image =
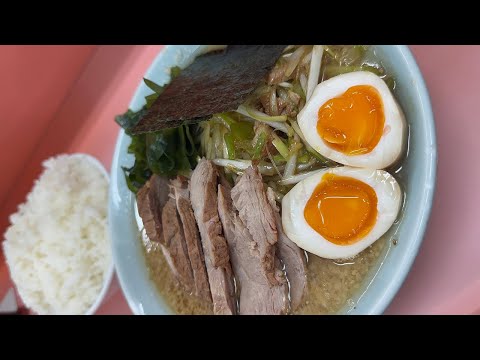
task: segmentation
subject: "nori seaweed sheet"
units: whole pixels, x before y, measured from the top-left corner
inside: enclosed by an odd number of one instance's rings
[[[213,114],[235,110],[245,101],[247,97],[272,68],[284,49],[287,45],[229,45],[225,51],[208,53],[197,57],[194,62],[180,73],[165,89],[140,120],[135,127],[131,129],[131,134],[137,134],[156,131],[166,128],[176,127],[184,123],[192,123],[207,119]]]

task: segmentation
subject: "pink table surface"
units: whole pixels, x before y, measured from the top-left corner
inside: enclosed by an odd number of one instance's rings
[[[124,111],[143,74],[162,46],[9,47],[4,45],[0,50],[0,102],[3,130],[0,134],[1,151],[0,155],[4,170],[0,179],[0,231],[4,231],[8,221],[8,216],[24,198],[40,170],[41,160],[58,152],[85,152],[95,155],[109,168],[118,130],[113,121],[114,115]],[[480,228],[478,227],[480,195],[476,185],[480,176],[480,168],[477,156],[480,151],[480,143],[477,139],[480,128],[477,109],[480,99],[480,46],[411,46],[412,50],[423,73],[430,92],[436,122],[439,159],[437,189],[431,218],[424,242],[412,269],[403,286],[386,312],[390,314],[463,314],[480,313]],[[115,277],[98,314],[131,314]],[[11,285],[6,267],[0,254],[0,300]]]

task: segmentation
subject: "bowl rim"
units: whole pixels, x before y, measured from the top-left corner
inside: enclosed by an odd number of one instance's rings
[[[436,187],[436,181],[437,163],[438,159],[437,152],[436,131],[432,106],[427,86],[425,80],[411,51],[407,45],[389,45],[396,47],[399,51],[405,62],[407,67],[412,73],[416,80],[414,85],[419,98],[419,102],[421,106],[421,118],[425,121],[427,128],[425,134],[427,143],[432,145],[425,150],[426,156],[430,159],[427,163],[426,172],[426,183],[431,184],[423,193],[419,206],[423,211],[420,212],[421,217],[417,220],[416,225],[414,230],[416,235],[414,241],[410,241],[410,246],[406,249],[400,269],[396,271],[385,291],[383,297],[373,304],[368,314],[382,314],[391,303],[393,299],[400,289],[407,277],[418,254],[421,245],[424,239],[425,234],[430,218]]]
[[[377,301],[372,303],[366,314],[382,314],[390,304],[404,282],[415,260],[424,238],[427,226],[430,219],[436,185],[437,157],[437,149],[435,123],[429,93],[424,78],[412,53],[407,45],[389,45],[396,48],[403,59],[406,67],[411,73],[415,81],[414,85],[420,107],[420,116],[426,124],[425,140],[430,146],[424,150],[428,159],[425,169],[425,182],[431,185],[423,191],[421,199],[419,199],[420,217],[415,221],[413,231],[415,235],[414,240],[409,242],[409,246],[405,249],[400,266],[393,274],[388,284],[384,289]],[[134,314],[144,314],[143,308],[131,293],[127,278],[123,273],[124,269],[119,269],[120,250],[116,248],[112,229],[110,229],[113,260],[120,286],[130,308]],[[116,142],[111,171],[111,180],[117,179],[117,169],[113,166],[120,155],[120,148],[126,134],[121,128]],[[166,45],[155,57],[144,75],[151,74],[158,65],[161,54],[166,52],[176,45]],[[141,79],[129,103],[129,109],[143,86],[143,82]],[[111,216],[111,205],[109,201],[109,227],[112,227]],[[110,180],[110,187],[117,182]],[[112,188],[108,194],[112,196]]]

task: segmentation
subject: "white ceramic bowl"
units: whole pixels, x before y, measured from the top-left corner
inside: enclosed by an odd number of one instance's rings
[[[111,283],[115,270],[113,259],[109,267],[105,276],[103,285],[95,301],[86,312],[85,315],[93,315],[98,309],[102,303],[107,293]],[[109,175],[103,164],[94,157],[88,154],[76,153],[71,156],[76,157],[82,158],[90,162],[94,166],[98,168],[108,181],[109,179]]]
[[[394,92],[395,96],[404,110],[410,132],[407,158],[403,161],[403,173],[408,175],[402,181],[406,194],[403,217],[387,232],[398,240],[397,245],[386,246],[388,254],[380,258],[377,265],[370,271],[362,288],[352,299],[355,306],[347,306],[339,313],[360,314],[379,314],[383,312],[396,294],[409,271],[421,244],[430,213],[435,185],[436,171],[436,146],[434,122],[428,93],[422,76],[408,47],[399,45],[391,46],[376,46],[375,50],[385,66],[395,77],[397,85]],[[130,307],[135,314],[167,314],[171,312],[149,278],[134,215],[134,195],[128,190],[121,167],[133,165],[134,157],[126,152],[131,139],[120,130],[112,163],[109,205],[109,220],[113,251],[113,256],[120,284]],[[166,47],[156,58],[144,77],[161,85],[169,81],[169,68],[176,65],[183,67],[202,46],[198,45],[181,45]],[[139,110],[144,104],[144,97],[152,92],[141,82],[130,104],[130,110]]]

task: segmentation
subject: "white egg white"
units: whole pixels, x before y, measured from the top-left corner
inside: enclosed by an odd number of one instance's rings
[[[298,115],[298,124],[308,144],[322,155],[339,163],[350,166],[377,169],[383,169],[395,163],[401,156],[404,144],[406,121],[402,111],[388,87],[382,79],[373,73],[364,71],[359,71],[339,75],[320,83],[315,89],[312,96]],[[382,101],[385,118],[384,130],[380,141],[371,152],[359,155],[347,155],[328,146],[320,136],[317,131],[318,111],[322,105],[331,99],[339,96],[346,92],[350,87],[359,85],[370,85],[378,91]]]
[[[337,167],[323,170],[296,184],[282,199],[282,222],[284,231],[289,238],[301,248],[318,256],[331,259],[343,259],[353,257],[375,242],[391,227],[398,215],[402,201],[402,193],[400,187],[394,177],[385,171],[347,167]],[[318,184],[322,181],[322,177],[327,173],[354,178],[367,184],[373,188],[377,197],[377,216],[375,224],[369,233],[361,239],[351,245],[337,245],[324,238],[308,224],[304,216],[304,210],[307,203]]]

